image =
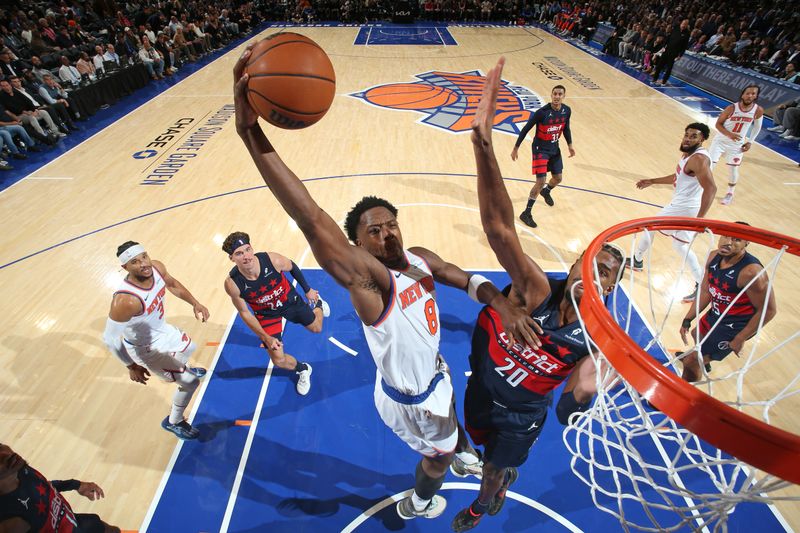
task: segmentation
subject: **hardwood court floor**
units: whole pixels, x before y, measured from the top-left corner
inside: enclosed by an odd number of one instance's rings
[[[224,236],[235,229],[250,232],[256,248],[278,251],[308,268],[316,265],[301,234],[265,188],[225,112],[231,101],[231,69],[240,51],[235,49],[2,193],[0,272],[4,296],[0,305],[4,335],[0,347],[0,436],[48,476],[99,481],[109,498],[93,505],[71,498],[79,512],[91,510],[126,529],[138,529],[176,443],[157,425],[167,411],[173,388],[153,381],[146,387],[134,384],[100,340],[111,295],[123,273],[114,260],[117,245],[131,238],[142,243],[212,311],[209,323],[195,323],[189,306],[169,295],[166,319],[189,333],[199,345],[196,362],[208,366],[231,317],[232,307],[221,285],[231,264],[219,248]],[[712,120],[541,31],[521,28],[450,27],[459,46],[352,46],[358,27],[292,29],[313,39],[329,52],[337,74],[337,97],[328,115],[318,124],[304,131],[267,131],[286,163],[304,180],[315,198],[337,221],[364,194],[377,194],[405,207],[399,213],[406,245],[426,245],[467,270],[499,267],[482,233],[477,210],[474,161],[468,134],[454,134],[416,122],[422,115],[377,108],[349,95],[380,84],[414,82],[416,74],[437,70],[458,73],[491,68],[501,54],[506,56],[505,79],[535,91],[545,102],[554,83],[564,83],[573,113],[574,158],[565,160],[565,187],[556,191],[554,209],[538,203],[534,211],[540,229],[521,234],[526,251],[546,269],[566,269],[598,232],[619,221],[651,215],[671,197],[670,187],[635,190],[636,179],[666,175],[674,170],[684,125],[695,120]],[[797,236],[799,188],[783,184],[797,180],[797,166],[756,144],[743,163],[736,201],[730,208],[714,204],[710,217],[735,220]],[[794,283],[800,268],[788,257],[776,283],[779,311],[769,328],[770,341],[787,338],[796,328],[800,293]],[[495,134],[497,153],[517,211],[523,208],[530,184],[529,136],[517,162],[509,160],[514,136]],[[660,294],[668,293],[677,262],[665,237],[657,240],[653,264],[664,271]],[[800,429],[799,410],[788,408],[778,417],[785,428]],[[177,132],[150,158],[147,145],[172,129]],[[779,505],[791,526],[800,528],[800,514],[795,506]],[[797,374],[796,356],[775,369],[776,375]],[[141,184],[159,167],[163,185]],[[716,177],[721,197],[727,178],[722,170]],[[643,291],[644,277],[637,277],[637,289]],[[554,65],[571,67],[572,76]],[[585,78],[600,88],[587,89]]]

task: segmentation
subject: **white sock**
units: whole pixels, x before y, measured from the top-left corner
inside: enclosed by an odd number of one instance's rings
[[[733,185],[729,184],[727,193],[733,195],[735,190],[735,185]]]
[[[459,452],[455,454],[458,459],[467,465],[472,465],[477,463],[481,460],[477,456],[469,452],[465,451],[463,452]]]
[[[416,492],[413,492],[411,497],[413,505],[416,511],[423,511],[427,506],[431,500],[424,500],[417,495]]]
[[[173,403],[171,409],[169,417],[169,423],[174,425],[179,423],[184,420],[184,413],[187,406],[180,406]]]

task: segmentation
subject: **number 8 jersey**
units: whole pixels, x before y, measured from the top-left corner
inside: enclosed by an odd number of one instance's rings
[[[435,287],[431,269],[425,260],[405,250],[409,266],[404,270],[387,269],[391,277],[392,291],[390,298],[382,314],[372,325],[362,324],[366,339],[380,376],[394,389],[409,395],[416,395],[425,391],[439,369],[437,361],[440,341],[439,320],[439,311],[435,298]]]
[[[578,320],[559,327],[559,304],[563,298],[567,280],[550,280],[550,295],[531,313],[531,317],[542,327],[543,334],[539,335],[542,345],[540,349],[534,350],[517,342],[510,346],[497,312],[489,306],[483,308],[478,317],[478,321],[473,333],[470,363],[473,374],[490,393],[493,399],[509,408],[536,407],[549,404],[552,391],[567,377],[577,362],[588,354],[584,333]]]

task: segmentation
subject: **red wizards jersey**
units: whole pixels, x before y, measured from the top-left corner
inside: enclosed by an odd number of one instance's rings
[[[267,253],[260,252],[255,254],[259,262],[259,274],[257,280],[248,280],[235,266],[230,272],[230,276],[236,284],[239,289],[241,297],[246,301],[256,316],[260,318],[269,318],[281,316],[283,308],[298,301],[300,297],[282,272],[278,272],[272,264]]]
[[[755,313],[755,308],[746,293],[741,294],[735,303],[731,303],[741,290],[738,284],[738,278],[742,270],[753,263],[761,266],[760,261],[752,255],[746,252],[736,264],[726,268],[721,267],[723,256],[718,254],[709,264],[707,270],[708,286],[711,298],[710,308],[702,320],[714,324],[730,305],[726,315],[726,322],[731,321],[746,324]]]
[[[15,517],[21,518],[28,523],[32,532],[43,533],[70,533],[76,530],[77,523],[71,507],[63,497],[43,475],[28,465],[18,471],[19,487],[10,493],[0,496],[0,522]]]
[[[560,152],[559,141],[562,135],[570,145],[572,141],[569,123],[571,115],[571,109],[566,105],[562,104],[558,110],[554,110],[549,103],[534,112],[520,133],[516,142],[516,147],[520,146],[526,135],[535,125],[536,129],[532,146],[534,151],[554,153]]]
[[[528,406],[532,407],[549,404],[552,391],[567,377],[578,361],[588,354],[583,328],[577,320],[559,328],[558,308],[566,287],[566,280],[549,280],[551,291],[549,296],[531,313],[531,317],[540,324],[543,332],[539,337],[542,343],[541,349],[536,350],[518,343],[510,344],[504,332],[498,313],[487,305],[480,313],[473,333],[470,363],[473,374],[491,394],[492,398],[510,408]]]

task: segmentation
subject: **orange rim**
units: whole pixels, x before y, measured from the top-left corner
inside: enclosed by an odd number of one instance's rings
[[[616,371],[644,397],[662,412],[710,444],[755,467],[792,483],[800,484],[800,436],[775,427],[739,411],[706,394],[660,364],[635,343],[613,319],[596,290],[585,290],[580,303],[580,310],[592,339],[603,352]],[[728,235],[778,249],[786,247],[789,254],[800,256],[800,240],[763,229],[723,221],[678,217],[636,219],[615,225],[598,235],[587,248],[586,255],[591,260],[583,262],[581,271],[584,287],[594,286],[593,261],[604,244],[642,230],[685,230],[699,233],[709,229],[716,235]]]

